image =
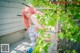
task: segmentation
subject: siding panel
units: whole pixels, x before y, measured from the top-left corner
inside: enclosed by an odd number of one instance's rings
[[[18,16],[16,16],[21,14],[22,8],[24,6],[20,3],[15,2],[18,0],[15,0],[15,1],[14,0],[0,0],[0,36],[2,36],[11,33],[24,29],[23,20],[22,20],[22,17]],[[10,2],[7,2],[7,1],[10,1]],[[14,1],[14,2],[13,2]]]
[[[22,13],[0,13],[0,18],[6,19],[9,18],[15,18],[19,16],[16,16],[21,14]],[[20,18],[22,18],[21,16]]]
[[[9,8],[7,7],[16,8],[22,8],[23,5],[20,3],[12,3],[8,2],[0,1],[0,5],[1,7],[5,7]],[[16,1],[17,1],[18,0],[16,0]]]
[[[12,8],[0,7],[0,13],[21,13],[22,9],[16,8]]]
[[[1,1],[9,2],[14,3],[21,3],[25,1],[23,0],[0,0]],[[28,1],[29,1],[30,0],[28,0]]]
[[[16,27],[4,30],[0,31],[0,36],[8,34],[14,32],[24,29],[24,26],[22,25],[17,27]]]
[[[0,26],[0,31],[3,30],[15,27],[22,25],[24,26],[22,22],[17,22],[17,23],[5,24]]]
[[[11,19],[0,19],[0,25],[13,23],[19,22],[23,22],[22,18],[11,18],[13,19],[9,18]]]

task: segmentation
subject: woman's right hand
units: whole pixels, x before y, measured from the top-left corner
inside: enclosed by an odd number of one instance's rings
[[[44,38],[45,43],[46,42],[50,42],[52,40],[49,38]]]

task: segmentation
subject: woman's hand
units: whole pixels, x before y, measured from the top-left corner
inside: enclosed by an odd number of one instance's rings
[[[50,42],[52,40],[49,38],[45,38],[44,41],[46,42]]]

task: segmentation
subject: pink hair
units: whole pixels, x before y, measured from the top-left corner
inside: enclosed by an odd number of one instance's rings
[[[27,30],[29,28],[31,23],[30,24],[30,19],[31,18],[27,17],[27,10],[30,14],[31,12],[31,15],[35,14],[39,14],[42,15],[42,13],[38,11],[31,5],[28,7],[24,7],[22,10],[22,15],[24,23],[24,24]]]

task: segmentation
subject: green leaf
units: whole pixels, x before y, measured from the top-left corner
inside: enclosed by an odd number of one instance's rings
[[[58,36],[60,39],[64,39],[64,34],[63,33],[59,33]]]

